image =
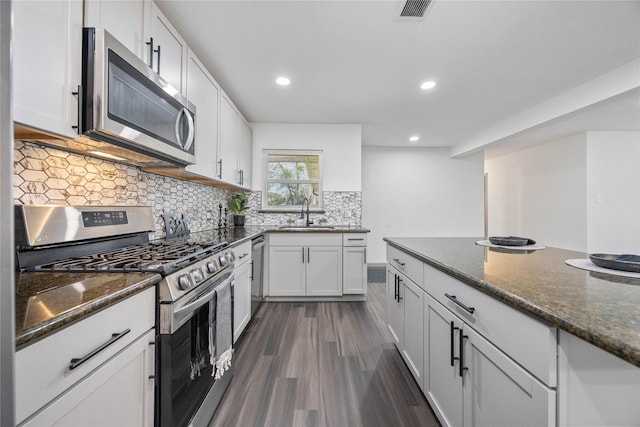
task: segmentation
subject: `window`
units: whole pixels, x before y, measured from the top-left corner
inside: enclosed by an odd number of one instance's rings
[[[263,195],[263,208],[274,210],[296,210],[301,209],[307,198],[311,209],[322,209],[321,190],[321,151],[293,151],[269,150],[264,152],[266,177]]]

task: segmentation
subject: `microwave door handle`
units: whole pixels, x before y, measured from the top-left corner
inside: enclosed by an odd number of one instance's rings
[[[186,108],[182,108],[178,114],[176,118],[175,127],[175,132],[176,140],[181,147],[185,150],[188,150],[191,146],[193,142],[194,136],[194,122],[189,112]],[[188,132],[186,140],[184,142],[181,138],[180,126],[182,122],[184,116],[187,120],[188,128]]]
[[[194,141],[195,127],[194,119],[190,112],[188,110],[184,109],[188,125],[188,133],[186,141],[184,147],[185,150],[189,150],[191,147]]]

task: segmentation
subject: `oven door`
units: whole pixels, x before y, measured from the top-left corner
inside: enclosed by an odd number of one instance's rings
[[[159,394],[158,405],[159,425],[175,427],[188,425],[200,408],[214,384],[213,368],[210,362],[211,353],[209,349],[215,346],[216,316],[216,288],[233,280],[232,274],[228,273],[221,278],[203,283],[195,295],[186,297],[171,304],[160,304],[160,333],[158,341],[158,390]]]

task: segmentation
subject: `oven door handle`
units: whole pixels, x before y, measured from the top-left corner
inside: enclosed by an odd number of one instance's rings
[[[174,317],[178,317],[184,313],[190,314],[200,307],[208,303],[215,292],[216,292],[214,288],[199,297],[194,301],[174,311]]]

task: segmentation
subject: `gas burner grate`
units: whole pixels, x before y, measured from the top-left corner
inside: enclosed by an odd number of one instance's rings
[[[34,267],[33,271],[68,272],[157,272],[165,275],[178,269],[218,252],[228,246],[227,242],[215,244],[207,244],[187,242],[151,242],[143,244],[135,245],[95,254],[75,257],[64,260],[39,265]]]

